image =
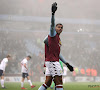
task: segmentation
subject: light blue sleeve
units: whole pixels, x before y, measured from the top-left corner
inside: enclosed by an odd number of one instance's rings
[[[65,65],[67,62],[64,57],[63,57],[60,53],[59,58]]]
[[[47,46],[48,44],[48,36],[46,36],[44,40],[44,42]]]
[[[55,20],[54,15],[52,15],[51,20],[51,21],[50,34],[48,34],[52,37],[54,37],[56,35],[55,26]]]

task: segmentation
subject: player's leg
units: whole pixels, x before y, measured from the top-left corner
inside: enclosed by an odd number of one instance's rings
[[[22,77],[21,86],[22,89],[24,86],[24,79],[26,79]]]
[[[33,88],[35,87],[35,85],[32,85],[32,83],[30,79],[29,75],[27,75],[27,79],[32,89]]]
[[[45,84],[44,84],[41,86],[40,87],[38,90],[45,90],[49,87],[50,87],[53,77],[52,78],[51,70],[52,68],[50,66],[51,62],[45,62],[46,66],[45,76],[46,76]]]
[[[1,87],[4,88],[4,76],[1,76]]]
[[[56,85],[56,90],[63,90],[63,85],[62,76],[55,75],[57,76],[54,77],[54,81]]]
[[[40,87],[38,90],[46,90],[49,86],[50,88],[50,86],[52,82],[53,77],[51,76],[46,76],[45,84],[44,84],[41,86]]]
[[[55,62],[53,63],[55,68],[54,69],[54,82],[56,86],[55,85],[56,89],[57,90],[63,90],[63,86],[62,77],[62,70],[61,66],[59,62]]]
[[[4,83],[4,77],[3,70],[0,70],[0,74],[1,80],[1,87],[4,88],[5,88]]]
[[[22,77],[21,84],[21,89],[27,89],[25,88],[24,87],[24,83],[25,77],[25,73],[22,73]]]
[[[27,77],[28,83],[29,81],[30,86],[32,86],[32,83],[30,79],[29,74]]]

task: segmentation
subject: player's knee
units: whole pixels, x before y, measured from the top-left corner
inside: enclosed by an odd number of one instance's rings
[[[55,83],[57,85],[61,84],[62,86],[62,82],[59,81]]]
[[[51,81],[48,81],[44,83],[49,87],[50,87],[51,83]]]
[[[31,77],[27,76],[27,80],[30,80],[30,78]]]
[[[52,82],[52,77],[46,77],[45,83],[49,88]]]
[[[59,81],[62,85],[63,83],[62,78],[61,77]]]
[[[1,79],[4,79],[4,76],[1,76]]]
[[[63,84],[62,79],[61,77],[59,78],[54,79],[55,84],[57,85],[61,84],[62,85]]]
[[[55,84],[58,85],[63,83],[62,80],[62,76],[56,76],[54,80]]]

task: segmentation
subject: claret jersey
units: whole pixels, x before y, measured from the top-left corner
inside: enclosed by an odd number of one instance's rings
[[[59,56],[60,52],[61,42],[58,34],[55,35],[57,36],[51,37],[48,35],[48,45],[45,44],[45,61],[58,61],[59,63]]]

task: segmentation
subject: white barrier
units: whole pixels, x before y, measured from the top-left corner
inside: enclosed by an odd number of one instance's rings
[[[100,77],[95,77],[95,82],[100,82]]]
[[[100,82],[100,77],[63,77],[63,81],[64,83],[69,82],[74,82],[72,81],[79,82]],[[10,77],[6,76],[5,78],[5,82],[21,82],[21,76],[14,76]],[[40,77],[40,82],[45,82],[45,77]],[[27,82],[27,79],[25,79],[25,82]]]
[[[18,77],[20,76],[16,77],[12,76],[14,77],[7,77],[7,76],[3,79],[5,79],[5,82],[21,82],[21,78],[23,77]],[[25,79],[25,83],[27,80],[28,79]]]
[[[77,77],[63,77],[63,81],[64,83],[69,82],[74,82],[72,81],[77,82],[100,82],[100,77],[85,77],[79,76]],[[40,77],[40,82],[44,82],[45,81],[45,77]]]
[[[94,80],[94,78],[92,77],[75,77],[75,81],[78,82],[93,82]]]

